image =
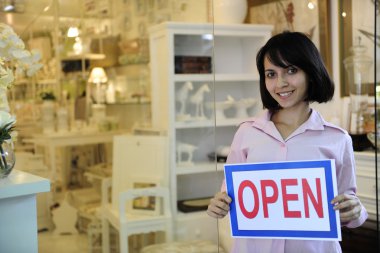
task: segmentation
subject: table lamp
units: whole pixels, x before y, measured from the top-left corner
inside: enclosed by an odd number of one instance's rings
[[[108,81],[107,75],[106,74],[104,68],[100,67],[94,67],[91,72],[88,81],[89,83],[93,83],[96,85],[95,96],[94,96],[96,104],[97,103],[104,103],[105,101],[104,93],[102,93],[101,88],[101,83],[104,83]]]

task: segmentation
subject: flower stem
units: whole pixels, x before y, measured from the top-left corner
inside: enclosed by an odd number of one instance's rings
[[[0,149],[1,161],[3,162],[0,162],[1,165],[0,166],[4,168],[2,169],[5,169],[6,171],[7,167],[7,163],[4,152],[2,145],[1,143],[0,145]],[[3,165],[2,163],[4,163],[4,167]]]

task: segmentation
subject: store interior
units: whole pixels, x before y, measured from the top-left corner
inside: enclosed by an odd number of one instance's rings
[[[12,136],[12,150],[16,159],[12,172],[2,180],[7,180],[20,171],[49,180],[49,189],[36,194],[36,242],[31,241],[40,253],[119,252],[140,253],[169,252],[229,252],[232,241],[228,219],[216,220],[206,215],[208,200],[220,189],[224,178],[223,168],[233,136],[240,122],[261,112],[262,108],[256,64],[256,53],[272,35],[287,30],[305,32],[315,42],[336,85],[334,99],[326,104],[312,104],[327,120],[347,130],[352,137],[355,152],[358,194],[369,215],[369,220],[359,229],[342,229],[342,252],[362,252],[364,245],[368,246],[367,252],[378,252],[379,247],[377,143],[378,125],[377,101],[380,90],[377,86],[379,50],[379,0],[342,0],[338,1],[316,0],[110,0],[0,0],[0,24],[8,24],[24,43],[27,50],[38,53],[39,68],[32,77],[18,73],[0,100],[0,110],[5,104],[16,121]],[[2,35],[6,37],[0,25],[0,57],[3,57]],[[353,88],[358,80],[362,84],[359,91]],[[20,221],[19,230],[25,226]],[[155,189],[150,192],[142,188]]]

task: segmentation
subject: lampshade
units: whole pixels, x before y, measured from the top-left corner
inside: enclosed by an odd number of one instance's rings
[[[97,83],[103,83],[108,81],[108,79],[104,69],[101,67],[97,67],[93,68],[90,74],[90,76],[88,80],[88,82]]]
[[[79,34],[79,29],[77,27],[73,26],[69,27],[69,28],[67,32],[67,37],[77,37]]]

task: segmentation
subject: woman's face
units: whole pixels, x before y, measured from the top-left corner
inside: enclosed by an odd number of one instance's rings
[[[266,88],[271,95],[278,103],[283,109],[294,107],[306,103],[305,99],[307,96],[307,78],[305,72],[296,66],[290,65],[284,68],[277,66],[273,64],[269,61],[268,57],[265,57],[264,62],[265,76],[265,80]]]

